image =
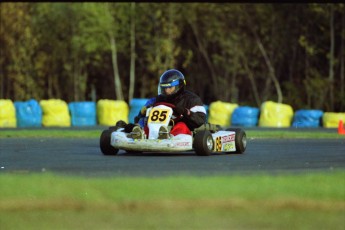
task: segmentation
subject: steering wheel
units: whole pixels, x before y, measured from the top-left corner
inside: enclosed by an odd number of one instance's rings
[[[175,105],[167,102],[158,102],[156,103],[152,106],[164,105],[169,107],[173,109],[173,113],[175,114],[176,118],[172,120],[177,120],[182,116],[177,114],[176,113],[174,109],[177,107]]]
[[[156,103],[152,106],[164,105],[169,107],[173,109],[176,107],[175,105],[170,103],[164,102],[158,102]]]

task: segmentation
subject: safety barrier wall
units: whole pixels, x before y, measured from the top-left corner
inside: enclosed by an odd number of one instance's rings
[[[49,127],[55,126],[59,127],[103,125],[108,126],[115,125],[118,120],[123,120],[126,122],[134,122],[134,118],[148,99],[142,98],[134,98],[129,105],[125,101],[102,99],[97,102],[86,101],[80,102],[70,102],[68,105],[64,100],[56,99],[42,100],[39,102],[33,99],[26,101],[17,101],[13,102],[9,99],[0,99],[0,128],[31,127],[38,127],[42,126]],[[204,106],[207,112],[207,119],[209,123],[217,124],[224,127],[229,126],[234,126],[251,127],[255,126],[266,127],[286,127],[307,128],[314,127],[337,128],[341,119],[345,124],[345,112],[336,113],[334,112],[324,112],[320,110],[303,109],[298,110],[294,113],[290,105],[267,101],[263,103],[260,108],[246,106],[220,101],[216,101]]]
[[[17,128],[18,127],[41,127],[42,125],[42,109],[40,105],[37,100],[31,99],[27,101],[15,101],[14,103],[16,111]]]
[[[58,99],[50,99],[46,100],[42,100],[40,101],[40,105],[42,109],[43,112],[42,125],[46,127],[70,127],[71,125],[71,120],[67,103],[65,101]]]
[[[12,101],[8,99],[0,99],[0,127],[5,128],[15,128],[16,126],[16,114],[15,107]]]
[[[293,110],[291,106],[286,104],[278,103],[276,103],[272,101],[267,101],[263,103],[262,103],[260,111],[259,124],[260,127],[290,127],[293,115]]]
[[[128,119],[130,123],[134,123],[134,119],[139,113],[139,112],[141,109],[146,103],[149,99],[147,98],[133,98],[130,102],[130,106],[129,117]]]
[[[339,121],[342,120],[344,124],[345,122],[345,112],[343,113],[337,113],[329,112],[325,112],[323,116],[323,127],[328,128],[334,128],[338,127]]]
[[[233,111],[231,121],[231,125],[234,126],[252,127],[257,126],[258,122],[259,115],[260,111],[259,108],[247,106],[239,106]]]
[[[231,116],[234,110],[234,109],[238,107],[238,104],[231,103],[220,101],[214,101],[216,102],[212,102],[209,107],[209,113],[208,122],[214,124],[218,124],[221,126],[229,126],[231,123]]]
[[[68,104],[69,109],[71,117],[71,122],[72,126],[92,126],[97,125],[96,104],[97,103],[93,102],[84,101],[82,102],[72,102]]]
[[[323,111],[319,110],[312,110],[300,109],[302,110],[297,110],[294,115],[293,120],[292,126],[296,128],[313,128],[320,127],[322,124],[322,117],[324,113]]]
[[[205,105],[203,105],[206,111],[206,120],[210,119],[209,118],[209,105],[203,104]]]
[[[128,104],[125,101],[117,100],[102,99],[97,102],[97,112],[98,122],[100,125],[113,126],[115,125],[117,121],[122,120],[126,122],[128,122],[128,118],[129,108]]]

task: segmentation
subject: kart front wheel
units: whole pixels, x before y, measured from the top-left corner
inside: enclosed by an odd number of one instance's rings
[[[197,155],[202,156],[208,156],[212,153],[214,146],[214,142],[211,134],[210,131],[206,130],[203,130],[195,133],[193,147],[194,148]]]
[[[111,139],[111,133],[114,131],[109,129],[108,130],[104,130],[101,135],[100,140],[100,146],[101,152],[105,155],[116,155],[118,153],[119,149],[117,149],[110,145]]]

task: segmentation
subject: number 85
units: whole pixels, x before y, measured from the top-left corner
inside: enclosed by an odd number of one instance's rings
[[[157,121],[157,120],[161,122],[165,121],[167,118],[167,112],[169,111],[162,111],[156,110],[152,112],[151,117],[150,116],[151,121]]]

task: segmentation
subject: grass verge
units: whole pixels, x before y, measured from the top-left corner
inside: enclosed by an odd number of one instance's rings
[[[201,177],[183,176],[150,178],[140,177],[92,178],[64,177],[51,174],[32,174],[26,175],[14,174],[0,175],[0,222],[3,229],[159,229],[344,229],[345,225],[343,219],[345,212],[345,171],[332,171],[334,172],[284,175],[260,175]]]

